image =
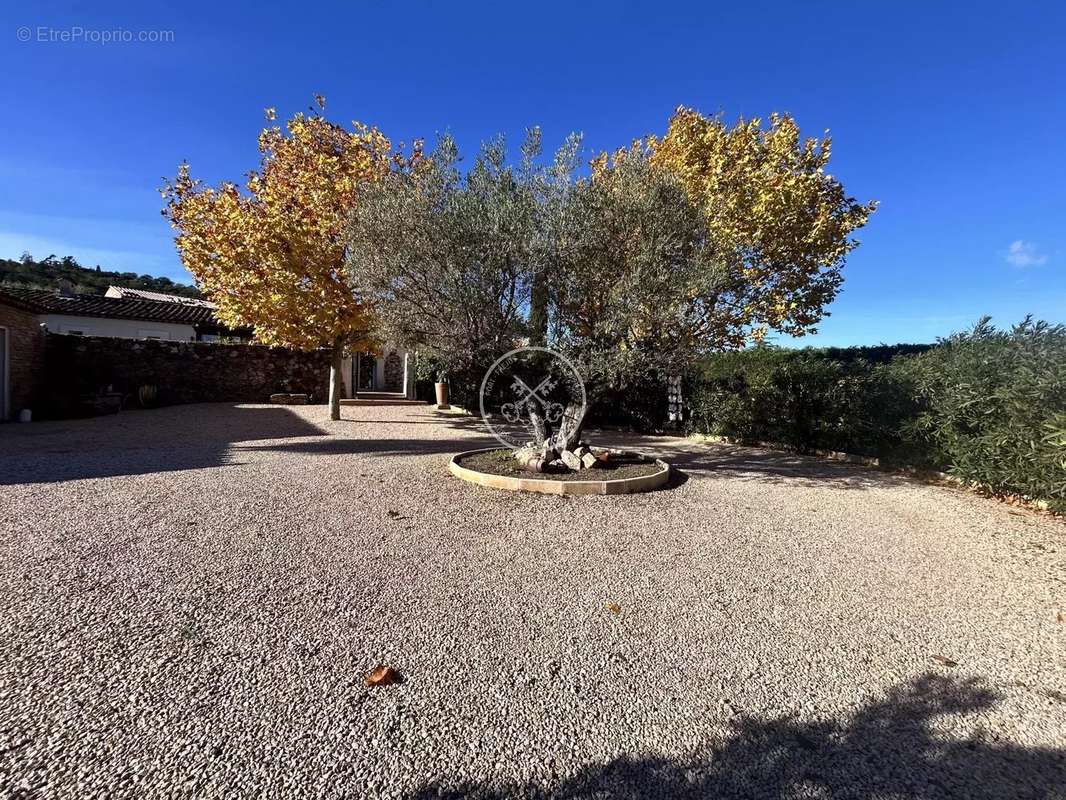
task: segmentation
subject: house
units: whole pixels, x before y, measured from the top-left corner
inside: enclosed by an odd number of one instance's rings
[[[162,299],[147,299],[134,295],[82,295],[62,290],[55,291],[5,287],[0,287],[0,298],[6,299],[35,314],[49,332],[76,335],[139,339],[157,339],[183,341],[216,341],[221,337],[250,338],[250,331],[232,331],[215,319],[213,303],[170,295],[159,295]],[[112,286],[109,292],[131,292]]]
[[[104,297],[122,298],[138,300],[150,300],[176,303],[193,306],[199,306],[213,309],[218,308],[215,304],[205,299],[189,297],[146,290],[123,287],[111,285],[105,293]]]
[[[46,333],[126,339],[149,339],[185,342],[250,341],[253,331],[228,329],[215,318],[215,305],[205,300],[112,286],[104,296],[75,294],[69,290],[50,291],[0,286],[0,420],[16,417],[23,408],[31,408],[39,387],[44,362]],[[378,355],[356,354],[345,360],[342,373],[345,387],[344,396],[351,398],[356,391],[382,393],[413,400],[415,395],[414,355],[395,348],[386,346]]]
[[[110,287],[108,296],[78,295],[69,290],[50,291],[12,287],[0,287],[0,421],[17,417],[22,409],[31,407],[40,387],[46,332],[71,335],[182,341],[217,341],[221,338],[247,340],[251,335],[251,330],[235,331],[225,327],[214,317],[214,306],[205,301],[153,293],[159,299],[150,299],[120,287]]]

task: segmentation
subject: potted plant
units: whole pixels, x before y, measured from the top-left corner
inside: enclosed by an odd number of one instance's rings
[[[416,354],[416,376],[418,381],[424,387],[429,381],[433,381],[436,405],[438,409],[449,409],[449,381],[448,376],[449,372],[447,364],[434,354],[423,351]],[[420,390],[420,396],[425,397],[421,392],[429,388]]]
[[[138,392],[138,402],[141,407],[147,409],[155,406],[158,398],[158,390],[156,385],[145,384],[139,387]]]
[[[437,408],[442,410],[450,408],[449,401],[449,386],[447,372],[442,369],[437,371],[434,385]]]

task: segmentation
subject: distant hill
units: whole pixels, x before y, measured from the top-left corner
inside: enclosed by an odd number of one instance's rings
[[[174,282],[168,278],[105,270],[100,267],[82,267],[71,255],[60,258],[51,255],[41,261],[36,261],[27,252],[20,260],[0,259],[0,286],[10,286],[39,289],[59,289],[61,281],[69,281],[78,294],[102,295],[112,285],[148,290],[196,298],[202,297],[197,287]]]

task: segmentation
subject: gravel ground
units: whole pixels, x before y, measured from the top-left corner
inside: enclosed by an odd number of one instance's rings
[[[602,434],[597,441],[665,454],[684,468],[669,488],[643,495],[570,498],[506,493],[459,482],[444,467],[452,452],[492,444],[473,423],[418,407],[346,408],[344,422],[328,423],[325,408],[200,405],[71,422],[0,426],[0,790],[9,797],[119,798],[184,797],[979,798],[1066,797],[1066,529],[1061,522],[968,494],[857,467],[748,449]],[[397,668],[405,680],[387,688],[365,688],[362,678],[380,662]]]

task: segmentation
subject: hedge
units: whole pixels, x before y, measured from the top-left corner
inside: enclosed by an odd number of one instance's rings
[[[692,431],[752,441],[770,441],[802,451],[826,449],[877,457],[886,463],[941,469],[997,492],[1013,493],[1047,501],[1055,510],[1066,511],[1066,326],[1026,320],[1009,331],[996,330],[986,318],[969,331],[953,335],[936,345],[838,350],[790,350],[762,347],[710,357],[690,382],[691,413],[687,423]]]

